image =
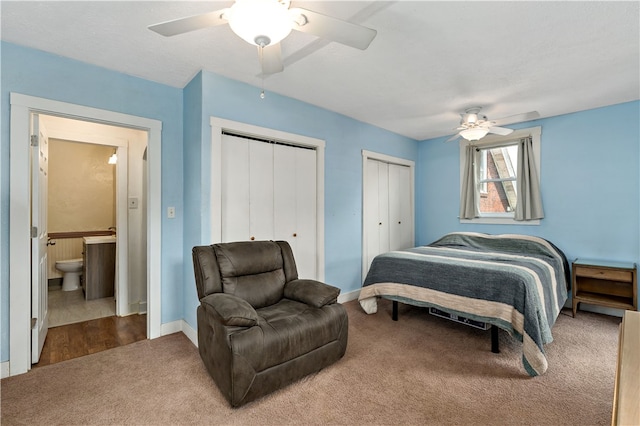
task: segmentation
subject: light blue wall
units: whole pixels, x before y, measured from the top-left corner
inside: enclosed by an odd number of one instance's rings
[[[265,99],[260,99],[258,88],[203,71],[196,79],[202,86],[202,143],[199,147],[185,141],[185,158],[192,158],[195,171],[198,154],[203,160],[199,191],[195,191],[184,203],[196,211],[195,203],[200,202],[202,225],[189,221],[185,223],[185,259],[194,245],[211,243],[208,239],[211,229],[210,216],[211,212],[209,196],[211,173],[209,166],[211,133],[208,117],[213,116],[325,140],[325,281],[342,289],[343,293],[358,289],[361,285],[362,221],[362,150],[364,149],[416,161],[418,157],[418,142],[293,99],[267,92]],[[191,266],[185,266],[185,319],[194,329],[196,324],[195,314],[198,301]],[[198,177],[185,163],[185,183],[198,185]],[[268,90],[268,78],[265,83]]]
[[[204,215],[203,208],[208,204],[202,200],[202,169],[203,127],[209,125],[203,114],[202,101],[203,97],[202,82],[202,73],[198,73],[184,89],[183,93],[184,111],[184,206],[184,255],[185,261],[183,273],[183,283],[193,283],[192,289],[186,290],[183,286],[182,305],[183,312],[191,309],[192,301],[189,296],[185,298],[184,294],[190,295],[195,292],[195,285],[191,254],[192,247],[198,242],[207,243],[202,230]],[[191,325],[196,329],[195,320]]]
[[[162,121],[162,207],[164,212],[168,206],[175,206],[178,214],[182,211],[183,201],[182,90],[39,51],[1,42],[1,109],[0,156],[1,208],[0,251],[2,255],[0,266],[0,361],[7,361],[9,357],[9,250],[9,170],[10,166],[9,153],[10,144],[9,133],[10,92],[18,93],[134,115]],[[163,217],[162,224],[162,322],[167,323],[182,318],[183,308],[176,301],[182,298],[183,267],[182,220],[169,220]]]
[[[539,226],[460,224],[458,219],[460,178],[459,173],[459,143],[444,143],[445,138],[424,141],[419,144],[419,157],[417,177],[417,209],[416,214],[417,240],[419,244],[428,244],[449,231],[470,231],[490,233],[520,233],[540,236],[551,241],[564,251],[570,261],[578,257],[640,262],[640,101],[622,104],[544,119],[511,127],[518,128],[542,125],[541,150],[541,186],[545,217]]]

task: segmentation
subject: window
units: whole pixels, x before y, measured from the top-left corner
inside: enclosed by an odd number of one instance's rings
[[[461,213],[459,220],[463,223],[520,224],[539,225],[539,219],[515,221],[515,213],[518,202],[518,154],[521,138],[532,137],[533,158],[536,166],[537,177],[536,186],[539,186],[540,166],[540,141],[541,127],[535,127],[516,131],[507,136],[491,135],[480,140],[471,142],[464,140],[460,142]],[[463,213],[463,191],[467,146],[472,145],[473,165],[473,187],[475,192],[472,198],[475,204],[471,210],[476,212],[465,219]]]
[[[480,215],[491,215],[508,213],[512,214],[515,210],[517,199],[517,189],[516,185],[517,175],[518,143],[513,143],[508,145],[486,148],[476,148],[478,172],[479,198],[478,202]]]

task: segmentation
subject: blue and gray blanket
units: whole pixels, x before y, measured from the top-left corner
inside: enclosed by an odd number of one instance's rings
[[[523,343],[523,365],[529,375],[534,376],[545,373],[548,365],[542,345],[552,342],[551,328],[567,298],[569,283],[568,263],[563,253],[551,243],[541,238],[523,235],[492,235],[476,233],[450,233],[430,245],[382,254],[374,258],[360,293],[359,301],[363,309],[370,314],[377,312],[377,296],[419,306],[431,306],[459,315],[498,326]]]

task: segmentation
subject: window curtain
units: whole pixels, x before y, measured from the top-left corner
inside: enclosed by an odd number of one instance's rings
[[[477,201],[477,188],[475,176],[475,170],[474,166],[476,155],[476,147],[470,144],[466,146],[465,157],[465,161],[462,185],[461,191],[460,210],[459,215],[461,219],[472,219],[479,216],[479,209]]]
[[[520,140],[520,144],[518,152],[518,168],[517,185],[518,201],[515,211],[514,219],[518,221],[523,221],[540,219],[544,218],[544,213],[541,198],[538,178],[536,169],[531,137],[527,137]]]

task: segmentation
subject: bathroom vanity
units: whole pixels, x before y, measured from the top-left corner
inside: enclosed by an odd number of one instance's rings
[[[96,237],[83,237],[83,278],[82,285],[86,300],[96,299],[114,296],[115,278],[116,248],[116,240],[115,236],[100,236]]]

